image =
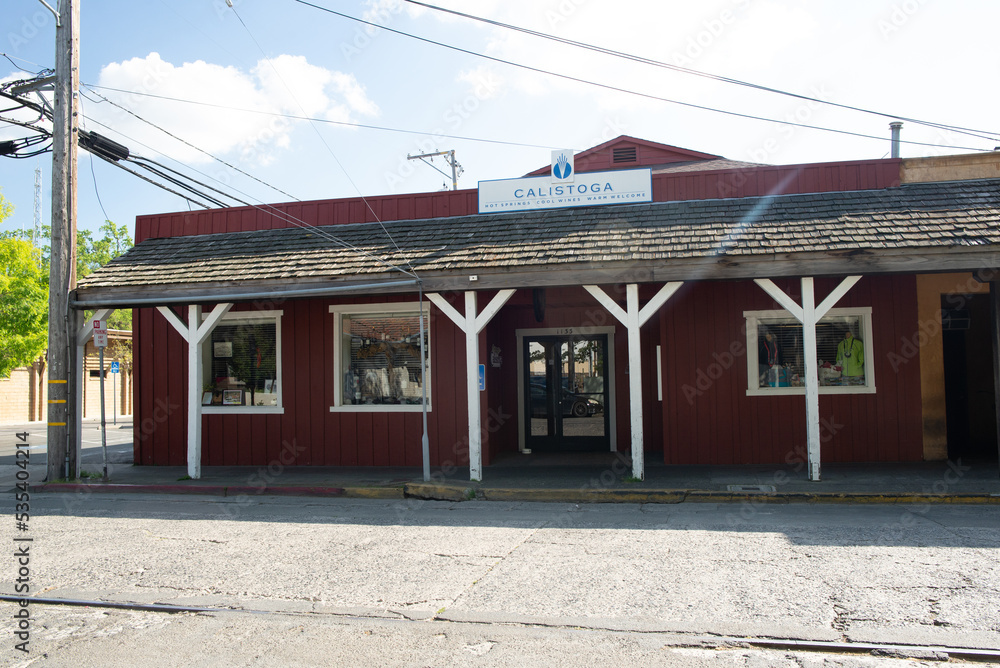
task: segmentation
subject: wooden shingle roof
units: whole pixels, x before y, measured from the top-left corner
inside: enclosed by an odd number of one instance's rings
[[[236,292],[251,285],[275,287],[364,283],[401,278],[394,266],[415,271],[425,282],[425,289],[469,289],[468,275],[477,274],[476,288],[520,287],[643,280],[671,280],[916,271],[954,271],[1000,265],[1000,200],[1000,180],[912,184],[877,190],[571,208],[541,211],[148,239],[80,282],[79,299],[124,298],[130,295],[179,294],[185,290]]]

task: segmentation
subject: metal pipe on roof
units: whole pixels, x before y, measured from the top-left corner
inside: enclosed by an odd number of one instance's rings
[[[168,297],[153,297],[122,300],[105,299],[85,300],[70,300],[69,304],[72,309],[120,308],[177,304],[233,302],[262,299],[294,298],[326,295],[352,291],[361,291],[378,288],[418,285],[418,280],[402,280],[344,286],[242,293],[219,295],[199,295]]]
[[[889,124],[891,131],[891,158],[900,158],[900,134],[903,123],[899,121],[894,121]]]

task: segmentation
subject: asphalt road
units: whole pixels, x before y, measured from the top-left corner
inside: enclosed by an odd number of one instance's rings
[[[581,505],[481,502],[381,501],[303,498],[220,498],[141,495],[67,495],[33,494],[29,530],[16,535],[31,537],[31,592],[44,597],[218,607],[231,611],[182,615],[33,604],[32,655],[27,659],[15,651],[9,635],[0,653],[4,665],[106,665],[107,656],[129,665],[554,665],[915,665],[890,656],[849,656],[735,647],[705,649],[700,639],[709,636],[1000,648],[1000,514],[992,507],[954,506],[768,505]],[[14,557],[10,561],[0,572],[15,573]],[[3,590],[13,593],[9,574]]]
[[[13,488],[16,482],[15,453],[20,443],[27,443],[28,463],[31,483],[36,484],[42,482],[46,474],[47,448],[47,432],[44,423],[36,422],[13,425],[0,425],[0,491]],[[123,419],[116,425],[109,421],[106,427],[106,439],[109,473],[116,465],[131,465],[134,455],[132,421]],[[81,442],[81,472],[101,473],[103,469],[103,455],[101,428],[97,421],[84,421]]]

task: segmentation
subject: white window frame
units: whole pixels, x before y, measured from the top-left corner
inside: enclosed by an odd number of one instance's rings
[[[783,309],[776,310],[744,311],[743,315],[746,320],[748,388],[746,394],[750,396],[762,396],[805,395],[805,387],[775,387],[763,388],[759,387],[758,355],[758,340],[757,336],[760,320],[769,320],[780,319],[801,325],[789,312]],[[866,384],[862,386],[830,386],[818,385],[819,394],[876,394],[874,364],[871,307],[855,307],[851,308],[831,308],[819,322],[823,322],[826,318],[861,316],[862,326],[860,333],[865,355],[865,376]]]
[[[329,306],[329,312],[334,316],[334,341],[333,345],[334,363],[333,369],[334,379],[334,405],[329,408],[330,412],[386,413],[391,412],[406,412],[419,413],[423,411],[423,404],[343,404],[343,329],[342,320],[345,315],[361,315],[383,313],[411,314],[420,316],[420,302],[390,302],[375,304],[339,304]],[[423,311],[427,321],[426,334],[427,338],[424,377],[426,384],[427,411],[432,412],[432,372],[430,321],[430,312],[429,305],[425,303]]]
[[[221,406],[205,405],[201,407],[203,414],[221,414],[225,415],[240,414],[284,414],[283,397],[282,351],[282,330],[281,323],[283,311],[279,310],[267,311],[230,311],[220,319],[216,326],[224,325],[227,321],[238,320],[247,320],[267,322],[273,320],[275,325],[275,353],[277,393],[277,405],[269,406]],[[202,357],[204,369],[210,369],[212,357],[211,334],[203,345]],[[207,318],[209,314],[203,314],[203,320]]]

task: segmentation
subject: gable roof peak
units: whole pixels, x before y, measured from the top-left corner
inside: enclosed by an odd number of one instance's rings
[[[662,165],[674,163],[687,163],[722,159],[722,156],[700,152],[638,138],[627,135],[621,135],[615,138],[575,154],[575,167],[577,172],[600,171]],[[526,176],[539,176],[548,173],[550,166],[545,166],[531,172]]]

